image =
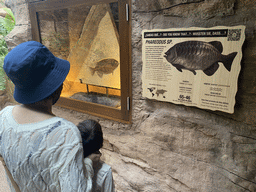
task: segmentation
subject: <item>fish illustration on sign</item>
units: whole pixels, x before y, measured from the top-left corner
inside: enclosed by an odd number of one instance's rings
[[[186,42],[177,43],[166,52],[164,56],[168,62],[172,64],[178,71],[182,72],[182,68],[191,71],[196,76],[196,70],[201,70],[208,76],[212,76],[216,72],[219,67],[219,62],[223,63],[224,67],[230,72],[233,61],[237,54],[237,52],[234,52],[227,55],[222,55],[223,48],[222,43],[219,41],[206,42],[202,41],[184,41]]]
[[[98,75],[101,79],[103,76],[103,74],[108,74],[112,73],[113,75],[114,70],[118,67],[119,63],[117,60],[113,59],[103,59],[103,60],[98,61],[95,67],[90,67],[91,73],[93,75],[94,75],[96,71]]]

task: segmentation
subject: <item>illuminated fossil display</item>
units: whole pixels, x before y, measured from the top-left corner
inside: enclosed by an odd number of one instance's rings
[[[39,21],[41,32],[42,43],[48,47],[57,57],[68,60],[71,64],[71,68],[64,85],[62,96],[80,100],[109,106],[119,108],[121,107],[120,90],[120,55],[118,27],[118,10],[117,3],[110,4],[97,4],[99,5],[73,7],[65,9],[50,11],[39,12]]]

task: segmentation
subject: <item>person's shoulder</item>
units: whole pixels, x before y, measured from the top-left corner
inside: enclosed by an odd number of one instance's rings
[[[12,110],[14,107],[15,106],[7,106],[0,111],[0,115],[4,113],[5,112]]]
[[[100,170],[98,170],[102,173],[105,173],[112,172],[111,166],[110,166],[104,162],[102,160],[101,165],[102,163]]]
[[[71,128],[75,128],[77,126],[75,124],[63,118],[59,117],[57,117],[62,124],[63,126],[67,126]]]
[[[64,129],[67,130],[66,134],[69,134],[74,136],[78,138],[80,139],[78,140],[81,140],[81,136],[79,131],[76,125],[73,123],[63,118],[59,117],[58,118],[57,116],[58,120],[57,124],[59,121],[60,125],[61,123],[60,128],[62,128],[63,131]]]
[[[101,162],[102,165],[97,172],[97,180],[96,178],[98,185],[99,183],[101,187],[103,183],[107,180],[107,181],[111,181],[113,176],[112,175],[112,171],[111,166],[110,166],[107,164],[103,162]]]
[[[13,106],[7,106],[1,110],[0,113],[0,119],[4,119],[9,117],[13,114],[11,113],[13,108],[15,107]]]

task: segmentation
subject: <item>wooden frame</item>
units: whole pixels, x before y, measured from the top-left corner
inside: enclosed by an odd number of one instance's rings
[[[126,123],[131,123],[131,112],[132,108],[131,103],[132,103],[131,98],[132,91],[131,90],[131,16],[130,6],[131,4],[130,0],[70,0],[62,1],[62,3],[58,0],[49,0],[47,1],[32,2],[28,3],[31,22],[32,34],[32,39],[36,41],[41,42],[40,31],[38,21],[37,13],[41,11],[45,11],[63,9],[77,5],[81,4],[90,6],[101,3],[109,3],[118,2],[119,8],[119,23],[120,57],[120,65],[121,87],[121,109],[117,109],[115,108],[97,104],[64,97],[60,98],[56,105],[66,108],[74,110],[109,119]]]

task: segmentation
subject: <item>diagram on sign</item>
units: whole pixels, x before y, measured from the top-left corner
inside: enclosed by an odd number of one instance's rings
[[[163,98],[166,98],[164,95],[165,92],[166,94],[167,90],[161,89],[157,89],[154,87],[149,87],[151,88],[147,88],[150,92],[152,94],[152,98],[153,97],[156,95],[158,98],[161,94]]]

